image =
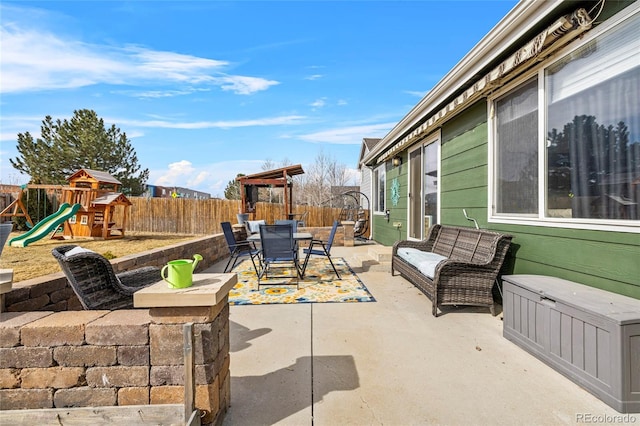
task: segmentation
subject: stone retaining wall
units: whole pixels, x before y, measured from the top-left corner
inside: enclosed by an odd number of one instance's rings
[[[2,312],[43,311],[77,311],[83,308],[62,272],[60,272],[14,283],[11,291],[5,295]],[[223,233],[210,236],[202,237],[173,245],[155,249],[114,259],[111,262],[116,273],[144,266],[153,266],[162,267],[170,260],[185,258],[192,258],[193,254],[198,253],[204,257],[199,263],[196,271],[201,271],[209,267],[218,261],[229,256],[229,252]],[[353,222],[343,222],[344,226],[338,228],[334,242],[335,246],[354,246],[353,227]],[[309,232],[313,234],[315,239],[328,240],[331,227],[309,227],[300,229],[300,232]],[[238,239],[247,238],[243,226],[234,230]]]
[[[36,311],[77,311],[83,308],[62,272],[59,272],[15,283],[11,291],[5,295],[3,312]],[[229,253],[226,242],[222,233],[210,236],[202,237],[173,245],[155,249],[114,259],[111,262],[116,273],[145,266],[156,266],[161,267],[171,260],[185,258],[192,258],[193,254],[198,253],[204,257],[197,267],[197,271],[202,271],[221,259],[227,257]]]
[[[229,310],[226,298],[214,307],[160,308],[111,311],[51,312],[7,312],[0,314],[0,410],[159,404],[181,404],[184,400],[184,364],[182,338],[182,324],[194,322],[195,352],[196,407],[205,412],[203,424],[220,423],[230,404]]]

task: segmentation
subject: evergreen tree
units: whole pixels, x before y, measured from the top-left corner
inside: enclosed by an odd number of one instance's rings
[[[224,191],[224,195],[226,199],[233,200],[241,200],[240,187],[240,183],[236,179],[232,179],[234,180],[229,181]],[[245,176],[245,174],[239,173],[237,177]]]
[[[83,109],[74,111],[73,118],[53,121],[52,116],[46,116],[41,125],[41,137],[36,139],[28,132],[18,134],[17,148],[20,156],[10,161],[14,168],[31,176],[31,183],[54,184],[66,184],[66,177],[83,168],[103,171],[109,173],[122,183],[122,191],[128,195],[141,195],[149,174],[148,168],[141,170],[136,153],[125,133],[114,125],[106,129],[102,119],[92,110]]]

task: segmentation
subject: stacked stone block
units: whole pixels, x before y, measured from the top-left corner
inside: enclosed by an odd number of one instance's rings
[[[204,412],[203,423],[219,423],[228,409],[230,399],[228,299],[213,307],[163,308],[111,311],[47,312],[7,312],[0,314],[0,410],[26,409],[184,403],[184,368],[182,326],[185,322],[194,322],[196,376],[196,406]]]

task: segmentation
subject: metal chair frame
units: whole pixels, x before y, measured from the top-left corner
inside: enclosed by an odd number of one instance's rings
[[[259,274],[259,270],[255,263],[255,259],[260,257],[260,250],[258,250],[253,242],[249,241],[236,241],[234,233],[230,222],[222,222],[221,225],[227,244],[230,253],[230,257],[224,269],[224,273],[231,271],[236,265],[239,259],[245,257],[249,256],[257,274]]]
[[[303,253],[306,254],[305,260],[302,269],[302,275],[304,276],[309,259],[311,255],[325,256],[329,261],[338,279],[340,279],[340,276],[331,258],[330,252],[335,236],[339,223],[336,219],[333,224],[328,240],[326,242],[322,240],[316,239],[312,239],[308,248],[303,249]],[[320,249],[314,249],[314,246],[320,246]]]
[[[273,225],[261,225],[260,230],[262,253],[261,259],[262,263],[261,273],[258,276],[258,286],[260,286],[262,277],[269,278],[268,273],[276,264],[288,263],[292,264],[296,271],[296,285],[298,286],[299,280],[303,275],[302,270],[299,264],[295,241],[293,237],[293,227],[289,224],[275,224]]]

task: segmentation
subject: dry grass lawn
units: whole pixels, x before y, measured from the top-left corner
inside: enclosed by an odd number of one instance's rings
[[[58,245],[76,244],[104,255],[109,258],[115,258],[151,249],[170,245],[179,242],[196,238],[199,236],[189,235],[142,233],[128,232],[124,239],[112,239],[108,240],[81,238],[69,240],[59,240],[43,239],[30,244],[25,248],[5,246],[0,257],[0,268],[9,268],[14,270],[14,282],[22,281],[39,276],[61,271],[56,260],[51,254],[51,250]],[[7,241],[18,235],[18,233],[12,233]]]

